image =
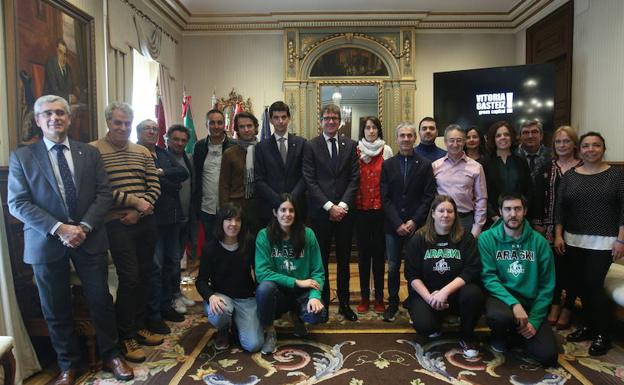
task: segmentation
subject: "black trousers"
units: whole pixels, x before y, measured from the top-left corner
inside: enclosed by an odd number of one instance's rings
[[[384,221],[384,215],[382,210],[361,210],[356,212],[356,238],[358,250],[358,263],[361,295],[363,299],[369,299],[370,295],[370,282],[371,260],[373,271],[373,279],[375,291],[375,299],[379,300],[383,300],[385,263],[385,244]]]
[[[557,366],[558,348],[556,340],[551,328],[545,318],[532,338],[526,339],[517,333],[517,326],[511,308],[498,299],[490,296],[486,300],[486,321],[491,330],[492,338],[500,340],[506,340],[510,337],[518,337],[523,340],[527,352],[541,364],[545,366]],[[528,313],[530,309],[524,309]]]
[[[257,313],[260,324],[264,327],[273,325],[273,321],[280,318],[283,314],[289,311],[295,311],[303,322],[311,324],[315,324],[322,323],[327,317],[327,307],[318,313],[312,313],[307,311],[307,304],[309,300],[309,293],[310,289],[302,289],[297,287],[291,288],[283,287],[272,281],[263,281],[258,286],[256,292]]]
[[[311,218],[311,227],[315,233],[321,252],[325,273],[325,282],[322,293],[322,299],[326,307],[329,307],[330,301],[330,290],[329,271],[328,267],[329,261],[331,243],[333,238],[335,242],[336,257],[337,263],[337,291],[338,299],[341,305],[348,305],[350,296],[349,288],[350,272],[349,259],[350,261],[353,227],[353,214],[350,213],[345,216],[342,221],[338,222],[331,221],[327,218]]]
[[[136,225],[124,225],[118,219],[107,223],[107,229],[111,253],[115,264],[119,282],[116,301],[116,310],[117,326],[119,333],[119,338],[123,340],[135,337],[138,330],[144,328],[148,295],[150,276],[153,271],[153,259],[156,243],[158,239],[158,229],[154,216],[150,215],[142,218]]]
[[[556,279],[552,303],[555,305],[560,305],[568,309],[573,309],[577,294],[573,293],[574,289],[571,287],[575,284],[573,278],[574,270],[570,258],[567,253],[563,255],[559,255],[553,251],[555,265]],[[565,289],[566,297],[564,301],[561,301],[562,293]]]
[[[574,247],[566,245],[566,255],[569,259],[568,263],[572,266],[572,279],[575,284],[570,286],[569,296],[576,298],[577,296],[581,298],[583,309],[583,317],[585,325],[602,334],[608,335],[611,329],[613,313],[613,304],[606,293],[604,286],[604,281],[612,262],[611,250],[593,250]]]
[[[414,292],[410,293],[408,305],[408,310],[412,320],[412,324],[417,333],[425,337],[435,332],[439,332],[441,325],[443,316],[449,313],[459,315],[461,320],[461,333],[464,340],[471,341],[475,340],[474,333],[474,329],[483,312],[484,300],[484,296],[479,286],[473,283],[469,283],[462,287],[448,298],[449,308],[443,311],[439,311],[432,308],[421,296]]]
[[[112,298],[108,289],[106,254],[89,254],[80,249],[69,249],[68,254],[62,258],[52,262],[32,265],[35,281],[38,289],[42,311],[47,323],[52,345],[56,351],[59,368],[65,370],[78,367],[80,360],[80,351],[74,327],[70,283],[70,268],[69,263],[70,257],[81,281],[90,314],[95,326],[99,350],[102,359],[106,360],[119,354],[117,343],[118,336],[115,324],[115,313]]]

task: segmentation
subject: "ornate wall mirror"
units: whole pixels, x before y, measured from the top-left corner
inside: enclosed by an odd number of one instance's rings
[[[333,81],[321,81],[318,83],[317,98],[317,106],[319,113],[322,106],[332,103],[338,105],[341,109],[341,115],[342,119],[339,133],[358,141],[359,129],[363,119],[368,116],[375,116],[383,119],[383,113],[381,106],[383,106],[383,90],[381,82],[357,81]]]

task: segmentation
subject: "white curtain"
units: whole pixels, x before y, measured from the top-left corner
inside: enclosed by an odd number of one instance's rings
[[[131,55],[127,52],[115,48],[109,47],[108,52],[108,93],[109,101],[115,101],[130,102],[132,95],[133,71],[133,61]]]
[[[159,70],[159,65],[157,62],[150,60],[142,55],[137,51],[133,49],[133,67],[132,96],[131,103],[134,113],[133,127],[135,128],[142,120],[149,119],[156,120],[155,113],[155,106],[157,102],[157,93],[156,86]],[[133,128],[130,139],[136,142],[136,129]]]
[[[176,74],[180,74],[181,63],[179,57],[177,42],[168,36],[164,36],[163,31],[138,13],[131,7],[120,0],[108,0],[109,63],[109,100],[117,100],[135,103],[133,85],[138,83],[133,77],[141,73],[143,69],[133,68],[133,50],[140,52],[144,57],[156,61],[160,66],[158,75],[167,126],[180,121],[178,116],[181,112],[181,90],[179,85],[176,81]],[[144,13],[149,15],[150,11],[143,9]],[[137,3],[136,8],[142,8],[141,4]],[[152,17],[155,22],[159,20]],[[143,85],[141,89],[147,89]],[[136,122],[140,121],[135,117]]]
[[[181,103],[181,100],[179,96],[178,87],[175,79],[170,75],[170,71],[164,66],[160,65],[158,81],[161,93],[161,99],[163,104],[166,127],[168,127],[176,123],[181,123],[182,119],[178,107]]]
[[[26,330],[16,299],[7,239],[6,232],[2,231],[0,235],[0,306],[2,311],[0,314],[0,335],[5,335],[12,336],[15,340],[14,353],[17,365],[16,378],[15,384],[21,384],[22,380],[41,370],[41,367]],[[2,205],[0,205],[0,228],[5,230],[5,223]]]

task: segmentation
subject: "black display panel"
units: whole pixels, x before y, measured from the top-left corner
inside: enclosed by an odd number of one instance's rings
[[[538,64],[445,72],[434,73],[434,115],[441,136],[445,127],[454,123],[464,128],[475,125],[485,134],[491,124],[497,121],[506,120],[512,123],[517,130],[525,120],[539,120],[543,125],[544,131],[552,131],[554,123],[554,63]]]

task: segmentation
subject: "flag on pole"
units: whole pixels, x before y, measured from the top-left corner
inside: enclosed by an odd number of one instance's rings
[[[196,132],[195,131],[191,109],[191,96],[184,94],[182,104],[182,110],[183,124],[188,128],[190,136],[187,144],[184,151],[188,154],[192,154],[194,149],[195,144],[197,140]]]
[[[235,123],[235,119],[238,114],[243,111],[242,107],[240,102],[236,102],[235,106],[233,108],[233,113],[230,121],[229,122],[229,127],[228,127],[230,134],[231,137],[236,138],[235,130],[234,129]]]
[[[269,111],[270,110],[266,106],[263,115],[262,126],[260,136],[260,140],[270,139],[271,133]]]
[[[158,140],[156,145],[161,148],[165,150],[165,142],[164,137],[166,133],[166,127],[164,111],[164,107],[162,101],[162,99],[159,94],[158,98],[158,102],[155,108],[155,114],[159,128],[159,135]]]

